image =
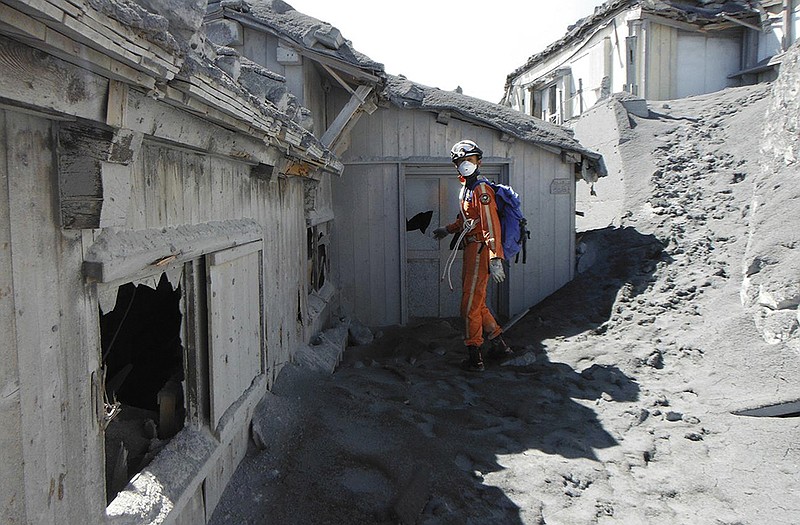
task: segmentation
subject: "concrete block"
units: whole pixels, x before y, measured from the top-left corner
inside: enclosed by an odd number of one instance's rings
[[[236,81],[240,78],[241,66],[240,60],[238,56],[230,55],[221,55],[216,58],[215,63],[216,65],[235,81]]]
[[[287,95],[287,90],[285,81],[268,76],[256,69],[244,67],[240,71],[239,80],[240,84],[257,97],[269,100],[277,106]]]
[[[632,98],[628,98],[620,101],[624,108],[631,114],[644,118],[649,118],[649,109],[646,100],[642,99]]]
[[[294,361],[300,366],[309,370],[329,374],[333,372],[340,361],[348,342],[350,321],[345,319],[335,326],[326,330],[319,335],[311,346],[304,345],[296,352]]]
[[[374,340],[374,336],[370,329],[357,321],[353,321],[350,326],[349,331],[350,340],[353,345],[365,345],[370,343]]]
[[[334,50],[338,49],[343,45],[345,41],[338,29],[332,26],[324,26],[315,31],[314,34],[315,39],[322,44],[327,47]]]

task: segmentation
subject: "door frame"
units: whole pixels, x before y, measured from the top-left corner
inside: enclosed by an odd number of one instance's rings
[[[418,176],[456,176],[452,163],[448,162],[432,161],[430,159],[420,160],[409,159],[404,162],[399,163],[398,176],[398,186],[400,190],[400,198],[399,205],[401,216],[401,224],[405,224],[406,182],[409,177]],[[407,289],[408,253],[405,229],[401,228],[398,232],[400,245],[401,283],[401,324],[406,325],[409,320]],[[508,184],[511,166],[511,159],[499,157],[484,157],[482,161],[481,170],[489,178],[503,184]],[[507,279],[503,284],[495,285],[490,282],[490,286],[497,286],[497,308],[492,313],[500,318],[509,318],[509,292],[508,288],[509,280]]]

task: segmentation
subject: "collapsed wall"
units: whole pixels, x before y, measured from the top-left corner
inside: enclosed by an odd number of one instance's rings
[[[800,229],[798,221],[798,203],[800,199],[800,135],[797,130],[800,119],[800,41],[784,55],[779,76],[773,85],[770,105],[765,120],[764,138],[762,145],[762,167],[755,182],[748,244],[743,265],[744,279],[741,293],[742,303],[752,311],[757,326],[766,341],[774,344],[784,343],[800,353]]]

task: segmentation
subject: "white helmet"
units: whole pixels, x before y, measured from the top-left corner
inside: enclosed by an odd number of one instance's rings
[[[477,155],[480,160],[482,158],[483,152],[473,140],[461,140],[451,147],[451,160],[455,162],[460,159],[473,155]]]

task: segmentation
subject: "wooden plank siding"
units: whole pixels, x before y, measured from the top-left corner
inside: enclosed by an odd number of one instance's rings
[[[58,232],[53,226],[59,222],[54,215],[50,192],[39,190],[51,186],[55,169],[52,163],[50,122],[42,119],[7,112],[8,158],[10,214],[12,218],[11,239],[13,254],[12,267],[19,374],[26,379],[20,386],[23,432],[28,439],[23,440],[24,462],[26,466],[25,489],[28,520],[37,523],[56,523],[58,514],[68,512],[62,496],[54,501],[47,489],[58,479],[63,493],[63,478],[59,480],[66,471],[64,428],[60,405],[65,396],[64,362],[56,332],[60,323],[58,301],[39,301],[40,297],[56,297],[60,288],[57,281],[59,245]],[[53,432],[54,423],[60,426],[60,432]]]
[[[503,142],[498,131],[451,118],[447,125],[437,122],[435,113],[386,107],[369,116],[363,115],[350,134],[350,146],[343,158],[346,168],[341,178],[332,180],[336,220],[332,267],[336,281],[341,286],[343,306],[368,325],[383,325],[403,322],[402,310],[406,259],[404,250],[405,228],[398,210],[405,210],[403,173],[405,166],[438,166],[450,169],[449,148],[461,138],[473,138],[484,150],[484,161],[506,167],[511,185],[519,191],[532,233],[528,246],[528,264],[513,264],[509,272],[509,316],[519,312],[548,296],[569,281],[574,276],[574,187],[569,195],[552,195],[549,190],[554,179],[574,180],[573,165],[562,162],[558,154],[521,141]]]
[[[58,123],[30,114],[0,109],[0,328],[8,341],[0,350],[0,415],[5,423],[0,431],[0,443],[5,459],[0,491],[0,523],[99,523],[105,521],[104,462],[103,432],[98,425],[92,379],[100,367],[99,311],[95,287],[85,282],[81,267],[98,231],[64,230],[59,226],[58,185],[55,149]],[[263,326],[248,326],[259,314],[253,310],[241,310],[246,319],[232,328],[265,338],[268,353],[262,363],[249,347],[235,379],[239,393],[250,386],[253,372],[267,367],[268,376],[262,387],[271,386],[280,368],[291,359],[291,351],[303,343],[302,314],[307,293],[304,270],[306,233],[303,180],[280,178],[270,182],[250,175],[250,164],[145,141],[132,164],[130,200],[121,230],[156,230],[213,221],[252,218],[263,226],[263,253],[247,256],[248,267],[236,275],[248,283],[229,297],[230,309],[239,312],[238,304],[257,304],[264,314]],[[260,304],[258,294],[259,273],[251,267],[260,264],[264,291]],[[247,447],[230,452],[239,459]],[[236,400],[234,391],[225,400]]]
[[[389,164],[348,167],[347,176],[335,182],[334,212],[336,216],[335,229],[332,236],[332,273],[343,290],[342,299],[345,310],[359,312],[359,319],[369,324],[380,324],[385,319],[400,319],[400,253],[398,241],[399,221],[398,208],[400,204],[397,183],[397,164]]]
[[[256,377],[262,373],[262,332],[259,296],[261,291],[261,278],[259,267],[263,244],[259,241],[211,254],[207,257],[208,264],[210,356],[211,402],[211,427],[216,428],[222,416],[246,391]]]
[[[0,479],[0,523],[25,523],[24,477],[20,393],[21,382],[19,377],[18,352],[15,344],[2,344],[0,348],[0,359],[4,365],[0,369],[0,417],[4,423],[0,438],[0,446],[7,461],[4,465],[3,475]],[[6,111],[0,111],[0,272],[0,330],[7,342],[16,341],[14,288],[12,271],[11,230],[12,224],[9,195],[9,173],[7,159],[7,146]]]
[[[678,73],[677,69],[678,53],[678,29],[650,21],[648,25],[647,40],[648,57],[647,62],[647,92],[645,96],[648,100],[669,100],[675,98],[677,93],[677,83]]]
[[[164,145],[145,141],[140,156],[134,164],[130,206],[127,227],[132,230],[161,228],[250,217],[264,226],[265,247],[263,260],[264,304],[269,361],[268,366],[273,372],[291,359],[291,349],[302,343],[302,328],[298,326],[298,297],[304,307],[307,293],[304,273],[306,228],[305,224],[303,182],[298,179],[280,179],[272,183],[252,176],[248,165],[186,151],[171,150]]]
[[[80,272],[83,246],[81,232],[62,231],[58,226],[52,123],[48,120],[11,111],[1,111],[0,137],[2,156],[0,170],[3,186],[0,220],[5,237],[2,310],[8,344],[4,354],[3,401],[0,405],[7,422],[2,432],[5,458],[16,456],[20,469],[4,473],[3,497],[9,494],[6,482],[21,491],[11,506],[3,506],[0,521],[6,523],[23,522],[47,524],[84,522],[86,508],[104,509],[103,487],[87,486],[86,480],[103,480],[102,447],[93,409],[90,372],[97,369],[100,352],[85,351],[98,346],[97,309],[90,306]]]

